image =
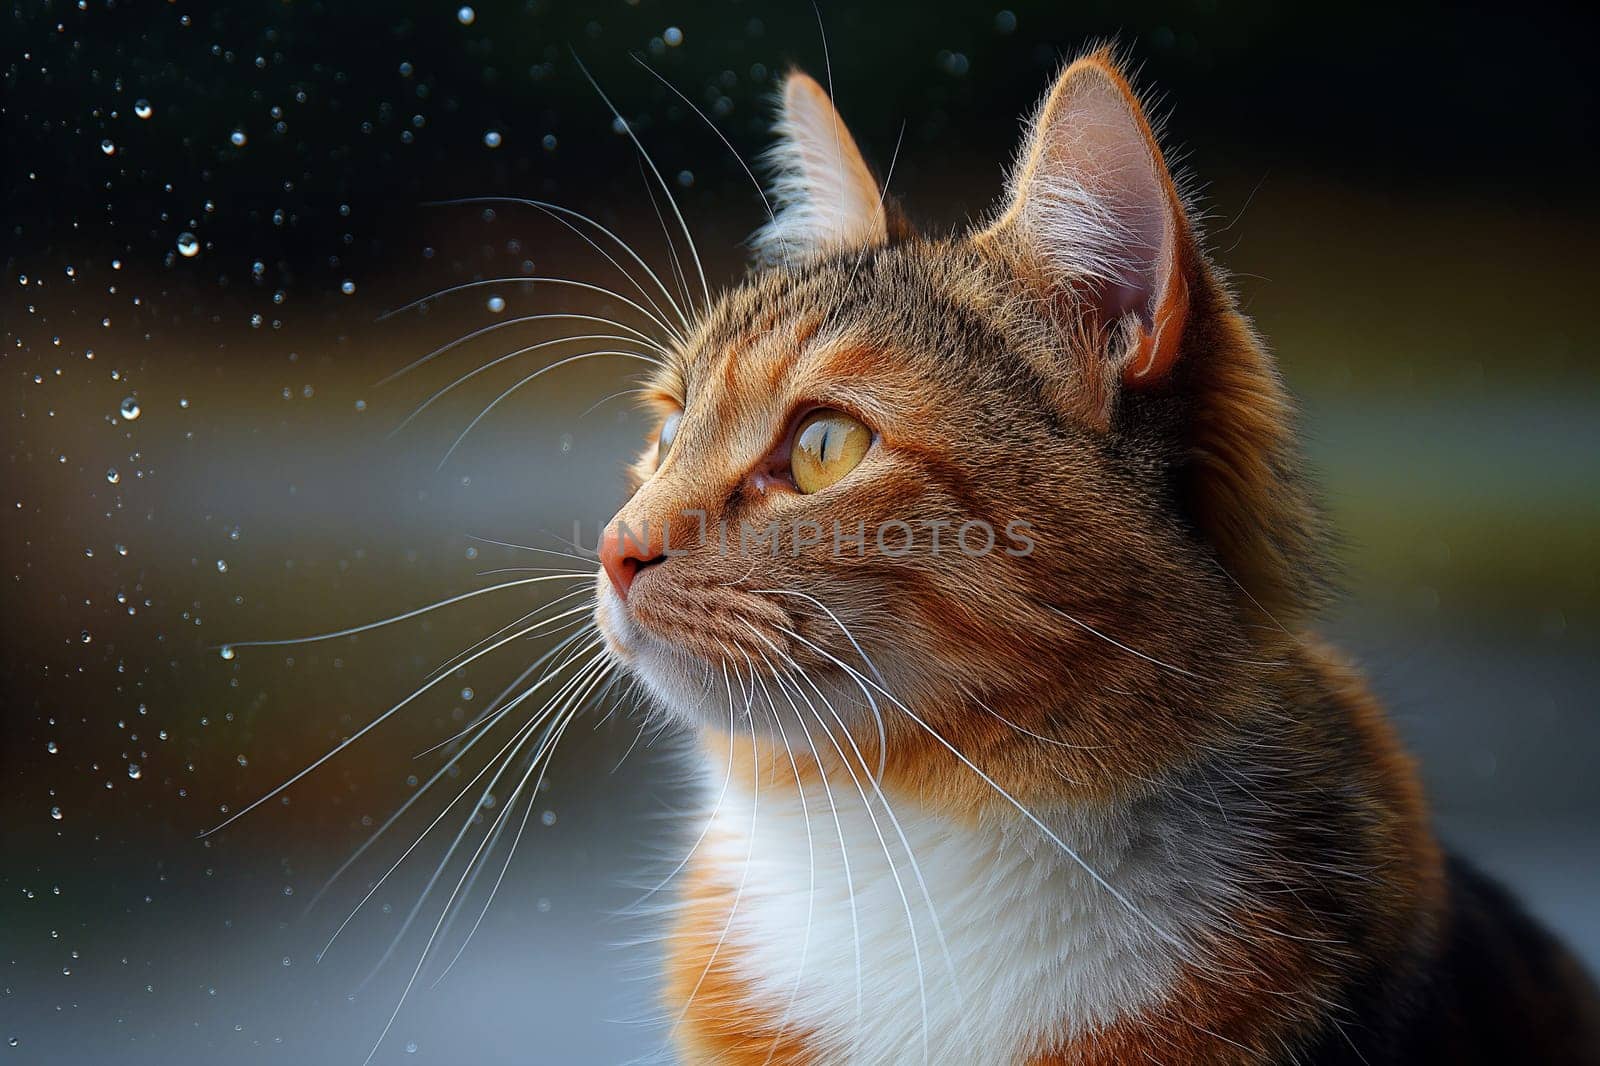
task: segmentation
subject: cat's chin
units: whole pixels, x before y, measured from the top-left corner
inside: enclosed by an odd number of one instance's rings
[[[603,582],[597,597],[596,621],[611,654],[649,693],[653,705],[663,713],[692,726],[726,726],[730,717],[720,674],[704,660],[649,633],[631,618],[626,607],[608,583]]]

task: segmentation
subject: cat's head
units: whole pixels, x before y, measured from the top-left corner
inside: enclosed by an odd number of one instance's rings
[[[955,765],[949,745],[1024,789],[1041,775],[1098,790],[1116,786],[1173,759],[1254,698],[1259,647],[1313,605],[1317,524],[1296,476],[1288,402],[1268,358],[1209,264],[1141,106],[1110,54],[1098,52],[1069,65],[1039,107],[993,221],[948,239],[917,235],[894,209],[820,86],[801,72],[789,75],[782,96],[774,219],[756,238],[761,268],[713,305],[649,386],[659,428],[631,470],[633,495],[602,536],[598,620],[614,651],[666,709],[710,729],[781,732],[792,750],[837,753],[939,787],[931,762]]]

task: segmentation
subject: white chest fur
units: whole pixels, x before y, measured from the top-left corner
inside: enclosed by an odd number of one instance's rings
[[[1016,1064],[1068,1037],[1151,1006],[1172,986],[1178,952],[1169,938],[1186,927],[1206,886],[1174,858],[1174,836],[1151,824],[1151,811],[1118,813],[1037,812],[1082,863],[1020,816],[1003,824],[960,824],[890,795],[891,810],[863,778],[869,803],[853,782],[812,783],[803,798],[790,782],[758,790],[736,782],[723,793],[724,766],[706,768],[710,801],[722,797],[698,858],[738,896],[723,948],[765,1013],[784,1016],[791,1031],[814,1034],[828,1062],[860,1064],[946,1062]],[[1204,863],[1202,843],[1190,840],[1175,849]]]

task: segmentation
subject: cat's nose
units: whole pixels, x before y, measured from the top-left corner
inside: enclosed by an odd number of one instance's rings
[[[619,597],[625,600],[639,571],[665,559],[665,554],[651,547],[647,536],[642,537],[634,533],[625,522],[614,521],[603,533],[597,550],[602,566]]]

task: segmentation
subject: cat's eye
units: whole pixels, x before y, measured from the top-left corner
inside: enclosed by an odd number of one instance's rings
[[[790,468],[796,487],[803,493],[815,493],[839,481],[860,463],[872,442],[872,432],[855,418],[835,410],[818,410],[806,416],[796,430],[790,456]]]
[[[663,421],[658,436],[655,468],[660,469],[671,449],[683,414],[682,410],[678,409],[669,414]]]

